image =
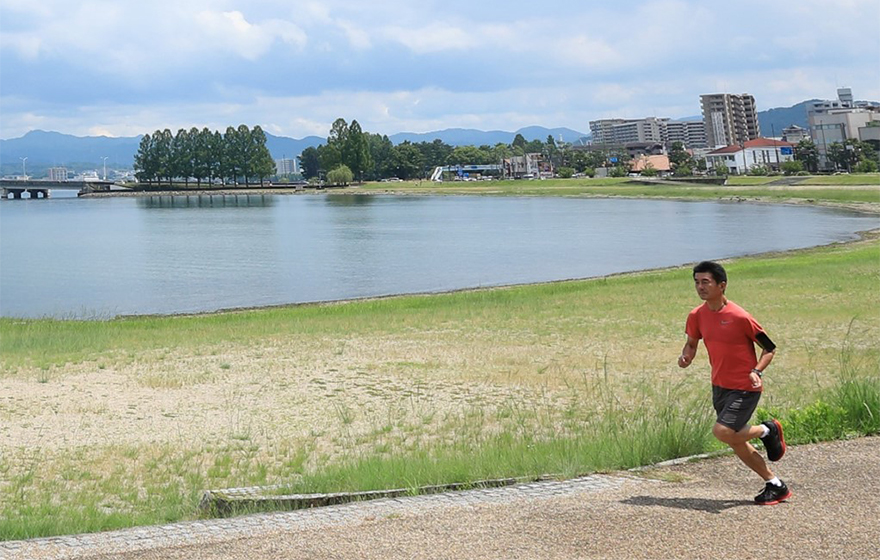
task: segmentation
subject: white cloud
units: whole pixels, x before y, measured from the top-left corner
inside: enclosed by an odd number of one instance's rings
[[[476,34],[459,27],[439,22],[433,22],[425,26],[417,28],[390,26],[383,29],[383,33],[386,39],[401,43],[412,51],[418,54],[435,53],[445,51],[463,51],[478,45],[479,41]]]
[[[370,132],[422,131],[459,126],[510,129],[533,124],[587,129],[589,120],[607,116],[685,116],[699,113],[699,94],[715,91],[753,92],[762,110],[815,97],[833,97],[836,85],[849,85],[860,99],[880,99],[880,74],[876,62],[880,46],[875,19],[876,0],[844,0],[829,9],[823,0],[802,0],[794,5],[744,0],[734,8],[718,0],[621,0],[611,9],[601,3],[565,1],[538,10],[532,1],[510,0],[503,8],[453,0],[427,2],[330,0],[150,0],[39,0],[1,0],[3,80],[0,84],[2,137],[12,137],[35,127],[84,134],[97,130],[126,136],[165,127],[224,127],[231,123],[261,124],[274,133],[291,136],[324,135],[335,117],[355,118]]]
[[[249,23],[241,11],[218,12],[202,11],[195,18],[201,37],[207,40],[203,48],[211,47],[229,51],[248,60],[254,61],[268,52],[275,39],[296,47],[303,47],[307,41],[306,34],[294,24],[275,19],[259,24]]]

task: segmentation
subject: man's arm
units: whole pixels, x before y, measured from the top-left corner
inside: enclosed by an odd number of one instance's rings
[[[763,332],[757,333],[756,340],[757,344],[763,349],[755,369],[763,372],[767,366],[768,367],[775,355],[776,346],[770,338]]]
[[[756,342],[763,349],[754,370],[750,374],[750,380],[754,388],[760,388],[763,384],[761,376],[764,371],[770,364],[775,355],[776,347],[770,338],[763,332],[759,332],[756,337]]]
[[[679,367],[684,368],[688,367],[692,362],[696,353],[698,345],[698,340],[688,335],[680,356],[678,362]]]

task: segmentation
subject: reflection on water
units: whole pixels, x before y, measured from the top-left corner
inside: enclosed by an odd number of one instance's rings
[[[138,207],[150,209],[155,208],[193,208],[268,207],[275,205],[275,199],[274,195],[254,194],[201,194],[180,196],[176,195],[160,195],[136,198]]]
[[[592,199],[456,197],[220,194],[136,198],[19,200],[0,203],[0,316],[107,317],[132,314],[197,312],[229,308],[340,299],[589,277],[726,257],[818,245],[853,238],[853,232],[877,227],[876,218],[822,208],[730,203]]]
[[[358,207],[367,206],[374,203],[375,196],[371,195],[327,195],[326,202],[328,206],[337,207]]]

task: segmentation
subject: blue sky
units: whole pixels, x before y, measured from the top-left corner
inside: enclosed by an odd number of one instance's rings
[[[770,2],[765,0],[715,1],[478,1],[206,0],[0,0],[0,138],[15,138],[34,128],[78,135],[132,136],[159,128],[206,127],[217,129],[239,124],[260,125],[273,134],[299,138],[309,135],[325,136],[335,118],[357,119],[365,130],[379,133],[422,132],[455,127],[510,131],[532,125],[589,131],[589,120],[609,117],[686,116],[699,114],[699,94],[725,91],[754,94],[760,111],[813,98],[834,98],[837,86],[850,86],[858,99],[880,100],[880,41],[877,0]]]

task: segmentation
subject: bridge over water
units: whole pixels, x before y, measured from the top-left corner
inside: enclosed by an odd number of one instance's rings
[[[31,199],[42,198],[48,198],[50,190],[76,190],[79,194],[98,191],[109,191],[114,182],[97,180],[83,181],[59,181],[37,180],[0,179],[0,192],[5,200],[11,195],[15,199],[22,199],[26,191]]]

